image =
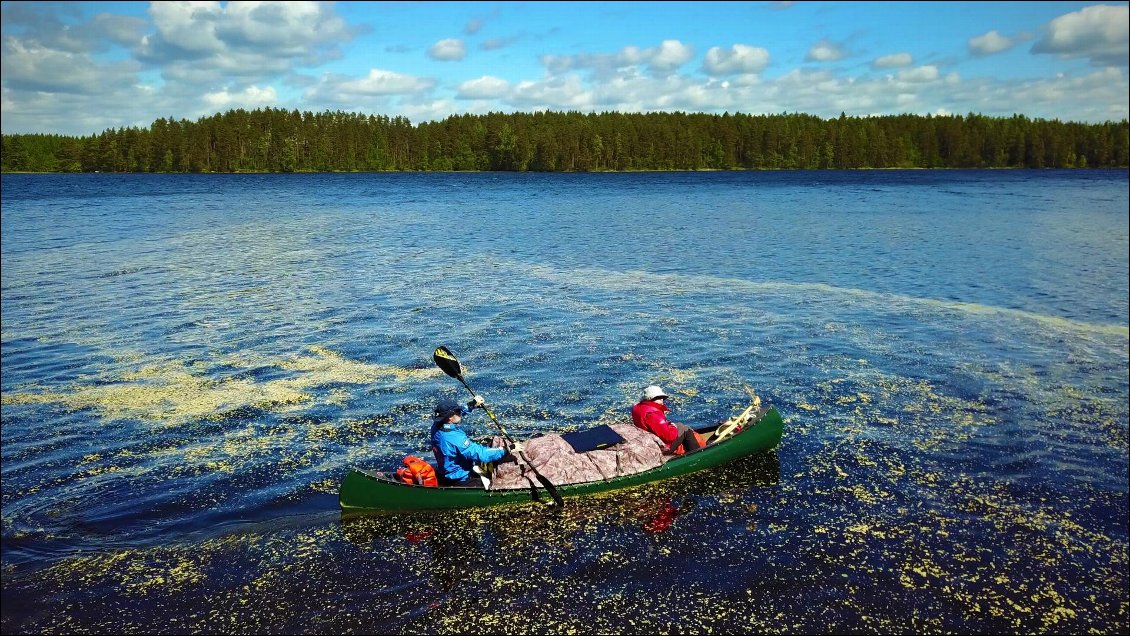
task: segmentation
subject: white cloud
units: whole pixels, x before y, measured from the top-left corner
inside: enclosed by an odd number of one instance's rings
[[[700,112],[742,112],[754,114],[801,112],[831,119],[844,112],[851,116],[900,113],[982,112],[990,116],[1011,116],[1017,103],[1008,98],[1009,91],[1031,100],[1032,116],[1064,116],[1064,100],[1092,116],[1111,116],[1126,112],[1126,98],[1117,91],[1126,91],[1126,78],[1117,72],[1107,73],[1083,83],[1060,77],[1047,83],[1017,82],[991,96],[979,92],[978,87],[995,85],[990,81],[964,82],[957,73],[941,74],[935,65],[923,65],[886,78],[850,77],[827,71],[794,70],[778,78],[766,79],[755,74],[738,76],[725,82],[680,75],[655,77],[642,73],[623,72],[606,78],[582,79],[577,73],[537,81],[519,82],[501,105],[518,110],[542,109],[557,110],[647,112],[667,110],[684,110]]]
[[[458,102],[448,99],[436,98],[438,99],[419,99],[402,101],[396,104],[388,104],[381,108],[387,108],[395,106],[397,114],[405,117],[415,123],[426,121],[437,121],[442,120],[458,112],[464,112],[472,114],[484,114],[493,110],[497,112],[497,107],[492,108],[491,105],[479,102]]]
[[[175,113],[185,116],[195,116],[196,112],[185,112],[182,104],[160,97],[155,97],[141,86],[90,94],[29,92],[13,92],[5,85],[2,90],[3,97],[0,101],[5,134],[26,133],[49,133],[82,136],[97,133],[107,129],[132,126],[147,127],[163,114]]]
[[[428,52],[428,56],[435,60],[444,61],[456,61],[464,59],[465,55],[465,47],[462,40],[451,38],[438,41],[429,48]]]
[[[263,68],[262,77],[301,64],[315,64],[340,55],[338,45],[351,39],[356,31],[347,27],[344,21],[333,13],[332,5],[315,2],[230,2],[222,6],[217,2],[155,2],[150,4],[149,11],[156,32],[144,37],[137,50],[138,59],[170,70],[180,66],[191,66],[198,73],[184,73],[200,75],[198,71],[231,68],[230,59],[239,58],[245,75],[255,75],[254,68]]]
[[[312,50],[334,46],[351,38],[352,34],[341,18],[333,14],[332,6],[316,2],[230,2],[222,6],[217,2],[153,2],[148,9],[157,33],[145,38],[140,51],[142,56],[158,62],[167,62],[205,59],[241,51],[265,57],[309,58]]]
[[[397,95],[411,95],[430,91],[436,83],[433,79],[421,78],[380,69],[371,69],[366,77],[358,79],[344,79],[337,76],[327,76],[322,79],[321,83],[307,91],[307,96],[316,99],[326,99],[336,102],[347,102],[358,97],[392,96]]]
[[[654,56],[656,49],[649,49],[645,50],[635,46],[627,46],[618,53],[615,58],[616,66],[620,68],[639,65],[646,63],[648,59]]]
[[[274,105],[277,101],[277,93],[273,87],[260,88],[256,86],[249,86],[240,92],[232,93],[227,90],[204,94],[203,98],[205,102],[214,108],[225,110],[238,107],[253,108]]]
[[[566,110],[570,109],[589,110],[593,105],[593,96],[591,91],[577,75],[571,74],[560,77],[553,77],[539,81],[521,81],[515,85],[510,103],[524,109],[545,110]]]
[[[705,55],[703,67],[707,74],[714,76],[729,75],[743,73],[760,73],[768,66],[770,55],[766,48],[748,46],[743,44],[735,44],[728,50],[713,46]]]
[[[759,75],[753,74],[741,74],[731,78],[728,82],[731,86],[746,87],[762,85],[766,82]]]
[[[120,16],[104,13],[95,15],[88,22],[64,24],[54,12],[63,10],[48,3],[17,2],[4,4],[1,9],[5,32],[12,33],[18,31],[20,40],[45,49],[81,54],[107,51],[114,44],[129,47],[137,45],[147,24],[143,19],[130,16]]]
[[[152,2],[148,11],[156,31],[145,36],[133,52],[138,60],[159,69],[166,85],[175,84],[183,95],[192,95],[195,100],[208,93],[219,93],[235,79],[239,85],[265,85],[286,77],[298,67],[312,66],[340,56],[339,44],[349,41],[360,29],[348,27],[341,18],[333,14],[333,3],[311,2],[229,2],[222,6],[217,2]]]
[[[198,54],[220,53],[225,48],[216,33],[216,25],[222,18],[223,12],[218,2],[157,2],[150,5],[149,13],[157,30],[157,36],[144,38],[143,47],[147,54],[158,55],[158,49],[176,49],[183,53]]]
[[[982,35],[971,38],[968,42],[968,47],[973,56],[982,57],[1008,50],[1016,44],[1012,39],[1003,36],[994,29]]]
[[[508,82],[502,79],[491,76],[482,76],[480,78],[466,81],[460,84],[457,91],[456,97],[460,99],[496,99],[505,96],[509,91],[510,86]]]
[[[624,74],[608,82],[596,84],[591,87],[593,108],[633,111],[653,111],[657,110],[685,108],[681,96],[687,86],[698,83],[677,75],[669,75],[658,77],[642,74]]]
[[[839,60],[845,57],[846,53],[842,46],[826,39],[824,39],[813,45],[809,50],[806,56],[806,61],[826,62]]]
[[[1056,18],[1049,23],[1046,35],[1032,47],[1032,52],[1054,54],[1067,58],[1089,57],[1092,64],[1103,66],[1116,66],[1127,67],[1130,48],[1130,7],[1123,3],[1119,6],[1105,5],[1095,5]]]
[[[872,62],[872,67],[877,69],[886,68],[900,68],[910,66],[913,62],[913,58],[910,53],[903,52],[879,57]]]
[[[670,71],[676,69],[690,60],[693,56],[693,49],[677,40],[664,40],[658,49],[651,58],[650,65],[653,69],[660,71]]]
[[[130,16],[120,16],[109,14],[97,14],[92,20],[90,29],[96,36],[103,35],[112,42],[123,46],[134,47],[140,44],[142,33],[147,26],[144,20]]]
[[[229,2],[226,6],[226,19],[217,24],[217,33],[228,46],[246,45],[260,51],[266,50],[288,56],[302,56],[306,47],[327,41],[335,41],[344,35],[344,23],[339,17],[323,14],[323,8],[318,2],[284,2],[280,3],[256,2]]]
[[[932,65],[925,65],[916,68],[900,71],[897,76],[899,81],[913,83],[932,82],[937,80],[940,76],[939,72],[936,66]]]
[[[414,93],[432,88],[435,84],[434,80],[426,79],[379,69],[371,69],[366,78],[345,82],[339,88],[344,91],[361,94],[380,95]]]
[[[664,74],[675,70],[693,57],[693,48],[676,40],[665,40],[656,48],[641,49],[636,46],[627,46],[614,54],[542,55],[540,61],[551,74],[561,74],[573,70],[590,69],[598,76],[606,78],[631,67],[647,65],[653,72]]]
[[[1113,67],[1107,67],[1085,76],[1068,76],[1061,74],[1055,77],[1032,80],[1004,82],[981,78],[945,88],[957,112],[978,112],[995,116],[1008,116],[1018,113],[1035,118],[1059,119],[1065,121],[1118,121],[1127,118],[1126,96],[1130,89],[1125,72]]]
[[[57,92],[77,94],[121,89],[137,82],[136,74],[142,67],[134,61],[126,61],[103,65],[96,64],[87,56],[74,52],[45,48],[33,42],[26,42],[10,36],[4,38],[0,60],[0,75],[8,89],[53,93]]]

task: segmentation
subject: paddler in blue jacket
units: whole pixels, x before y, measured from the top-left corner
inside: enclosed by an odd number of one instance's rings
[[[437,465],[437,475],[440,485],[449,485],[484,487],[483,479],[472,470],[475,464],[490,464],[504,458],[509,452],[504,448],[493,448],[481,445],[471,440],[460,426],[463,417],[469,414],[474,408],[483,406],[484,402],[482,396],[477,395],[465,405],[451,399],[441,400],[434,409],[430,436]]]

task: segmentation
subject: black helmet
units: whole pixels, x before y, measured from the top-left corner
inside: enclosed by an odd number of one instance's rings
[[[433,412],[433,422],[438,424],[444,422],[453,414],[462,411],[463,407],[460,403],[452,399],[443,399],[438,402]]]

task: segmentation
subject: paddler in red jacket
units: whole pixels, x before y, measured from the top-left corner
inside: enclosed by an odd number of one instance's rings
[[[686,452],[698,450],[701,446],[694,430],[685,424],[668,422],[666,415],[670,410],[664,403],[669,396],[658,386],[652,385],[645,388],[640,401],[632,409],[631,414],[634,425],[654,434],[662,440],[666,454],[679,454],[680,446]]]

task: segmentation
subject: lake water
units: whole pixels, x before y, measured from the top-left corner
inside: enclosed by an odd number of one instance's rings
[[[1122,171],[921,171],[601,174],[2,175],[3,633],[702,632],[1126,632],[1128,625],[1128,176]],[[747,387],[783,413],[786,433],[776,451],[699,474],[549,509],[535,503],[476,511],[342,518],[335,493],[349,466],[389,469],[408,453],[424,454],[429,410],[438,398],[469,396],[430,361],[438,344],[458,354],[468,381],[516,438],[622,419],[645,385],[658,383],[674,396],[674,419],[692,424],[716,423],[748,404]],[[490,421],[471,416],[473,436],[492,436]]]

